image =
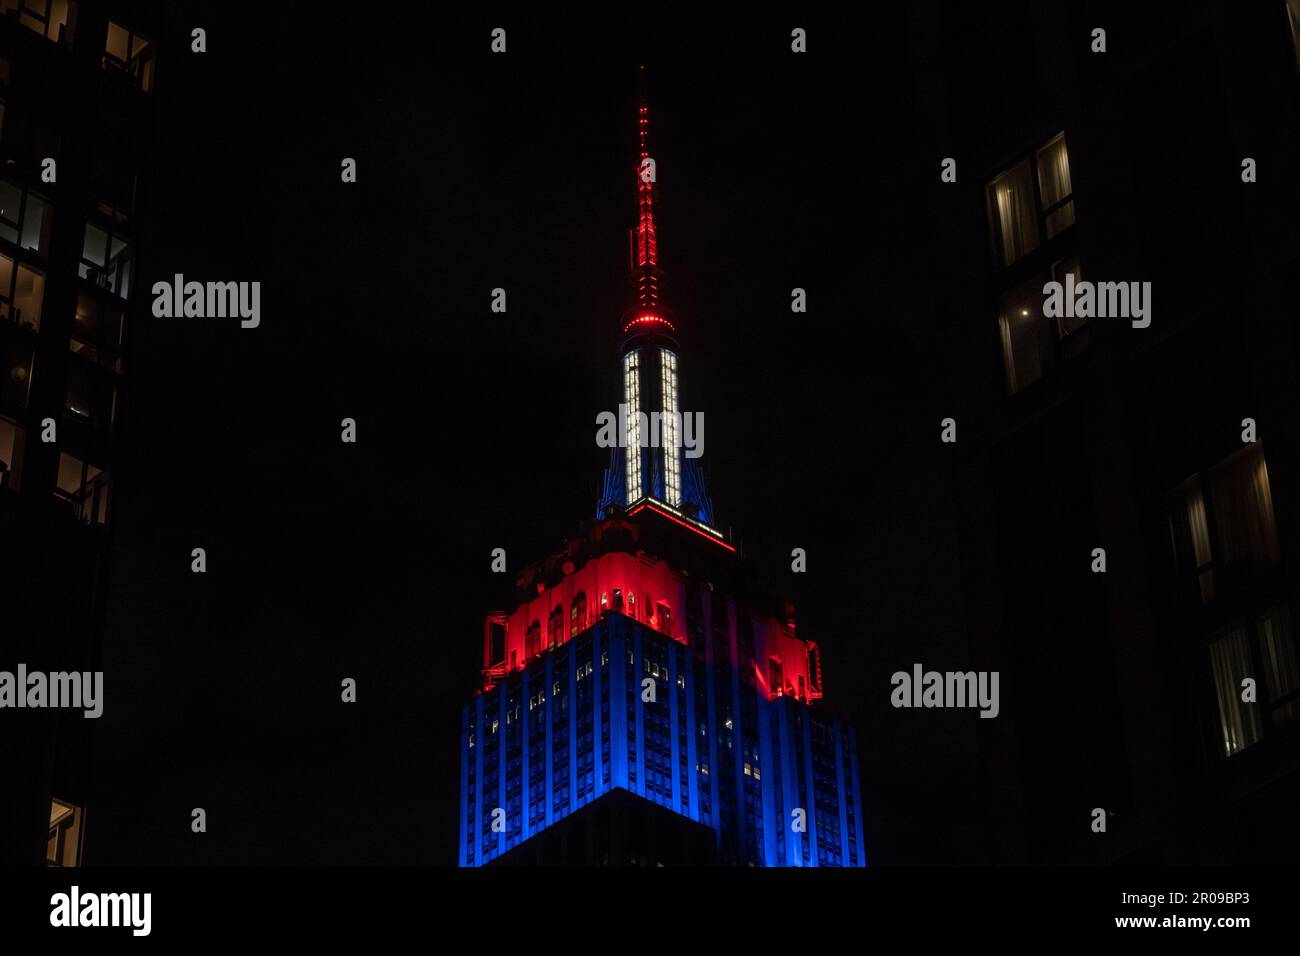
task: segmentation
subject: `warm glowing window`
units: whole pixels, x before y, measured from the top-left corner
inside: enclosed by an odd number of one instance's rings
[[[1044,239],[1052,239],[1075,222],[1070,167],[1065,138],[1062,133],[998,176],[988,185],[986,193],[990,231],[999,266],[1009,266],[1037,248]]]
[[[627,412],[625,440],[626,484],[626,503],[630,504],[642,496],[641,434],[640,429],[640,365],[639,352],[631,351],[624,358],[624,402]]]
[[[106,472],[80,459],[66,453],[60,453],[55,496],[67,503],[76,517],[85,522],[99,526],[107,525],[109,518],[109,479]]]
[[[678,398],[677,356],[671,350],[660,348],[660,357],[662,409],[662,438],[664,469],[665,498],[668,505],[680,507],[681,499],[680,474],[681,436],[677,433],[680,426],[680,412]]]
[[[48,254],[49,240],[52,227],[52,210],[49,201],[37,193],[23,189],[7,181],[0,180],[0,237],[42,257]]]
[[[45,284],[45,277],[43,273],[24,264],[16,262],[7,255],[0,254],[0,316],[16,324],[39,332]]]
[[[134,251],[134,244],[128,239],[87,222],[78,275],[90,281],[98,288],[103,289],[123,299],[129,299]]]
[[[72,43],[72,22],[75,18],[75,4],[69,0],[0,0],[0,12],[12,16],[17,16],[22,25],[51,41],[66,45]]]
[[[80,865],[81,847],[82,812],[80,808],[55,798],[51,804],[49,831],[46,858],[47,865],[63,867],[75,867]]]
[[[152,86],[154,59],[154,48],[148,39],[110,20],[108,28],[102,65],[104,69],[125,73],[142,91],[149,92]]]
[[[16,491],[20,485],[25,442],[25,430],[22,425],[5,418],[0,418],[0,489],[8,488]]]
[[[1003,355],[1008,394],[1013,394],[1039,379],[1051,368],[1065,360],[1087,344],[1081,334],[1086,320],[1078,318],[1049,318],[1043,315],[1044,296],[1043,287],[1049,281],[1065,283],[1067,275],[1072,275],[1075,284],[1083,279],[1078,256],[1069,256],[1054,263],[1048,272],[1035,274],[1027,281],[1002,296],[998,314],[998,326]]]

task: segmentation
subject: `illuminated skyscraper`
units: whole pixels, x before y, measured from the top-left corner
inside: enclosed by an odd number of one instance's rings
[[[751,570],[713,521],[698,460],[684,456],[676,327],[662,300],[655,217],[655,175],[648,147],[649,108],[643,95],[639,109],[638,220],[630,238],[634,302],[622,321],[623,447],[613,449],[595,522],[546,559],[524,569],[517,577],[513,607],[485,620],[482,693],[462,712],[459,861],[464,866],[514,862],[624,864],[720,863],[765,866],[866,865],[855,731],[814,705],[823,695],[818,646],[797,636],[792,606],[756,585]]]

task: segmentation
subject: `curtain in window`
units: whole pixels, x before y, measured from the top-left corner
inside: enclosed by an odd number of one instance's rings
[[[1040,378],[1052,359],[1052,344],[1044,334],[1048,321],[1042,315],[1042,290],[1043,280],[1041,276],[1004,297],[999,314],[999,327],[1007,379],[1008,393],[1014,393]]]
[[[989,212],[992,225],[999,240],[1002,265],[1011,265],[1038,245],[1037,215],[1030,162],[1025,160],[997,178],[988,187]]]
[[[1252,676],[1247,632],[1244,625],[1235,625],[1209,647],[1220,717],[1220,734],[1225,757],[1229,756],[1258,741],[1260,734],[1259,722],[1255,706],[1241,701],[1241,680]]]
[[[1183,559],[1193,570],[1197,576],[1202,602],[1209,602],[1214,596],[1214,573],[1211,567],[1212,553],[1203,491],[1200,479],[1196,478],[1187,485],[1183,493],[1183,530],[1184,534]]]
[[[1047,238],[1053,237],[1074,223],[1074,210],[1072,201],[1066,202],[1073,195],[1068,156],[1064,135],[1063,133],[1038,152],[1037,161],[1040,193],[1043,210],[1053,210],[1047,214],[1046,221]],[[1057,210],[1052,208],[1064,202]]]
[[[1261,571],[1277,563],[1280,554],[1266,463],[1261,450],[1253,449],[1235,457],[1215,471],[1211,480],[1213,503],[1216,515],[1216,530],[1221,547],[1221,563],[1225,566],[1244,564]]]
[[[1259,618],[1260,649],[1271,703],[1300,690],[1300,663],[1298,663],[1294,640],[1290,625],[1290,617],[1286,605],[1279,605],[1265,611]],[[1273,710],[1273,719],[1277,722],[1290,722],[1300,717],[1300,701],[1292,701]]]
[[[1288,19],[1291,30],[1297,68],[1300,72],[1300,0],[1287,0],[1287,9]]]

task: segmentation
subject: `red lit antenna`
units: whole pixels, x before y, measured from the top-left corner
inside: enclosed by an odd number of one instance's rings
[[[659,284],[662,274],[658,266],[657,232],[654,218],[657,166],[649,151],[649,108],[646,87],[646,68],[642,64],[639,69],[638,124],[638,159],[635,171],[638,207],[636,226],[631,231],[631,265],[635,304],[625,317],[624,332],[672,331],[673,327],[661,304]]]

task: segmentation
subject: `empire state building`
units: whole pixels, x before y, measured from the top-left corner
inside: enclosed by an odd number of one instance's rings
[[[793,605],[755,583],[757,575],[714,521],[699,461],[684,454],[677,320],[665,304],[656,221],[656,170],[650,153],[650,107],[643,94],[638,107],[637,219],[630,235],[632,306],[622,315],[620,354],[625,431],[612,453],[595,519],[549,556],[518,572],[511,606],[485,617],[481,690],[461,714],[459,864],[473,867],[487,864],[865,866],[866,858],[855,731],[825,707],[819,646],[797,635]],[[658,423],[657,434],[642,434],[648,420]]]

